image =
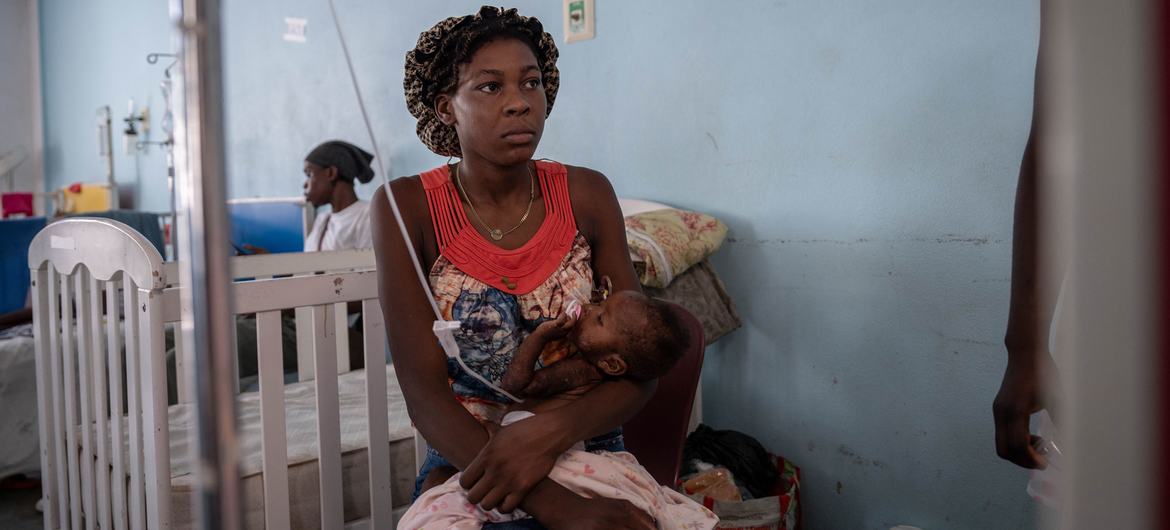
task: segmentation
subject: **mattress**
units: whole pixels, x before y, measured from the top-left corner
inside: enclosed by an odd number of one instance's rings
[[[35,348],[33,338],[21,334],[0,339],[0,401],[3,405],[3,411],[0,415],[0,447],[5,448],[0,453],[0,479],[13,475],[40,476],[40,462],[39,457],[35,357]]]
[[[319,475],[314,382],[308,381],[285,386],[285,408],[290,514],[292,528],[320,528]],[[365,371],[357,370],[338,376],[342,456],[343,508],[346,522],[370,516],[367,445],[368,433],[365,403]],[[238,435],[241,467],[244,522],[246,528],[264,528],[263,475],[262,471],[260,402],[258,393],[248,392],[237,397]],[[393,367],[387,367],[387,394],[391,477],[391,504],[394,509],[409,505],[416,471],[413,432]],[[169,406],[172,494],[171,515],[174,528],[189,528],[193,523],[194,465],[190,442],[194,410],[193,403]],[[128,451],[128,442],[124,442],[124,451]]]

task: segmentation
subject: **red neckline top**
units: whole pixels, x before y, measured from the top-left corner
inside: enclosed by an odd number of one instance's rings
[[[421,174],[440,254],[469,276],[509,294],[519,295],[531,292],[544,282],[558,267],[571,248],[577,232],[568,192],[567,169],[560,163],[544,160],[535,162],[538,183],[541,189],[546,213],[545,219],[533,237],[521,247],[510,250],[501,248],[488,241],[470,224],[447,164]]]

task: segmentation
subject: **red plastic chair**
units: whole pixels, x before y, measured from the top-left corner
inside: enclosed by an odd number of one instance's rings
[[[689,311],[675,304],[685,321],[691,336],[691,347],[667,375],[659,379],[656,393],[641,411],[624,426],[625,446],[661,485],[673,488],[676,483],[681,461],[683,449],[701,371],[705,349],[704,335],[701,323]]]

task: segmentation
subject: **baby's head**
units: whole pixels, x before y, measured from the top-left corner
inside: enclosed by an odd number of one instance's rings
[[[569,337],[587,359],[608,376],[622,376],[641,381],[657,378],[669,371],[690,345],[690,333],[676,309],[669,303],[651,298],[635,291],[618,291],[601,303],[584,306]]]

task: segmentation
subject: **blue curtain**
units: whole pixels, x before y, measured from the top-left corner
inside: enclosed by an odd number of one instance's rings
[[[0,220],[0,313],[9,312],[25,307],[29,289],[28,249],[34,237],[46,224],[46,219],[42,217],[11,219]]]

